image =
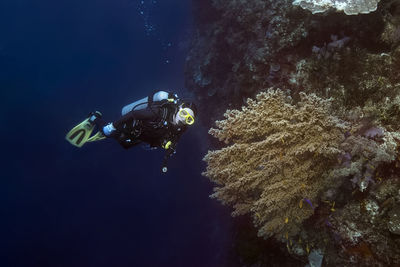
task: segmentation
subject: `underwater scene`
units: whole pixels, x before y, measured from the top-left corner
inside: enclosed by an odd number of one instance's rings
[[[277,266],[400,266],[400,0],[85,0],[36,1],[22,0],[0,0],[0,70],[2,159],[0,242],[0,266],[75,266],[79,267],[118,266],[262,267]]]

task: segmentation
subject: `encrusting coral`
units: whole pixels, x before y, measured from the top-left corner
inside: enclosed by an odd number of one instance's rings
[[[215,192],[212,196],[224,203],[234,207],[233,216],[251,213],[255,226],[259,227],[259,235],[266,238],[274,235],[279,240],[285,240],[299,233],[302,222],[313,214],[320,201],[319,197],[324,192],[340,186],[344,178],[370,175],[370,180],[375,175],[372,169],[382,162],[389,162],[395,159],[397,146],[393,134],[382,128],[371,130],[366,134],[360,130],[360,124],[352,121],[347,121],[337,117],[331,107],[332,99],[322,99],[313,94],[300,93],[300,100],[296,105],[282,90],[271,90],[257,94],[256,100],[248,99],[248,105],[239,110],[228,110],[225,114],[225,120],[216,122],[217,129],[210,129],[209,133],[229,145],[220,150],[209,151],[204,159],[207,163],[207,169],[203,174],[216,183]],[[371,131],[379,132],[380,138],[368,136]]]
[[[323,0],[295,0],[292,4],[301,6],[302,8],[310,10],[314,14],[324,12],[332,8],[338,11],[344,11],[345,15],[349,15],[366,14],[375,11],[380,0],[343,0],[339,1]]]

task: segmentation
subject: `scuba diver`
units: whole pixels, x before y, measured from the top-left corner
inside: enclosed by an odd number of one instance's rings
[[[179,99],[177,95],[163,91],[159,91],[122,108],[122,117],[116,121],[109,123],[105,123],[102,119],[102,114],[97,111],[90,113],[88,118],[73,128],[66,136],[66,140],[75,146],[82,147],[85,143],[97,141],[107,138],[113,138],[117,140],[121,146],[127,149],[142,143],[146,143],[152,148],[162,147],[166,150],[162,166],[162,173],[167,172],[167,161],[175,152],[175,148],[180,137],[185,131],[187,127],[194,124],[196,113],[196,108],[193,102],[184,102]],[[99,131],[91,137],[91,135],[96,126]]]

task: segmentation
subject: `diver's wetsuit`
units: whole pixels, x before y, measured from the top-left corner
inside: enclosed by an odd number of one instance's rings
[[[132,110],[118,120],[112,123],[112,124],[116,130],[112,132],[111,137],[116,139],[123,147],[127,149],[138,144],[143,142],[148,144],[152,147],[164,147],[169,142],[171,142],[166,151],[164,159],[163,166],[166,166],[168,158],[174,153],[176,144],[180,137],[187,127],[184,125],[176,125],[172,123],[174,114],[178,111],[177,105],[169,102],[159,104],[153,103],[149,104],[147,108],[139,110]],[[99,129],[103,129],[104,123],[98,122]]]

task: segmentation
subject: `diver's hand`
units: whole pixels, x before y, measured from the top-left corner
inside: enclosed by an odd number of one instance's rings
[[[162,166],[162,172],[165,173],[169,170],[168,169],[165,165],[163,168]]]

